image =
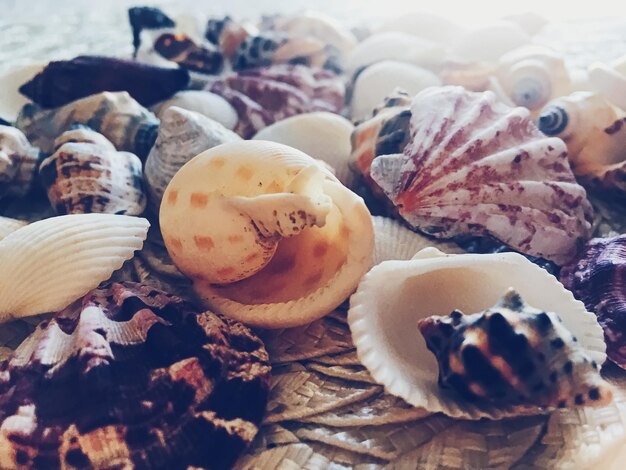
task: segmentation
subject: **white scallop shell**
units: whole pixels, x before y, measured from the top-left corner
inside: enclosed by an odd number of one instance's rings
[[[378,107],[397,87],[412,96],[429,87],[442,85],[439,77],[429,70],[403,62],[387,60],[370,65],[358,75],[354,84],[351,103],[351,116],[354,121],[363,119],[371,115],[372,111]]]
[[[55,217],[32,223],[15,231],[0,241],[0,321],[43,313],[59,311],[104,281],[138,250],[142,247],[149,225],[147,220],[135,217],[105,214],[82,214]]]
[[[150,109],[156,114],[159,119],[163,119],[163,115],[166,109],[172,106],[176,106],[185,110],[196,112],[218,122],[228,129],[233,130],[238,121],[238,117],[237,113],[230,103],[220,96],[211,92],[199,90],[186,90],[177,93],[167,100],[156,104]]]
[[[434,315],[447,315],[455,309],[468,313],[479,312],[495,304],[511,286],[532,306],[559,314],[565,326],[577,337],[592,359],[601,365],[606,359],[602,330],[593,314],[586,311],[584,306],[549,273],[517,253],[446,255],[435,249],[429,248],[418,253],[412,261],[388,261],[375,266],[363,279],[357,291],[351,298],[348,320],[359,358],[377,382],[385,386],[387,392],[400,397],[414,406],[460,418],[478,419],[484,417],[495,419],[527,413],[539,413],[546,411],[535,407],[508,407],[496,408],[488,404],[472,404],[460,401],[454,395],[440,389],[437,382],[438,368],[436,359],[429,351],[416,326],[418,320]]]
[[[456,60],[464,62],[478,62],[482,61],[493,62],[497,61],[501,56],[507,52],[531,42],[531,36],[519,26],[509,21],[498,21],[486,26],[471,31],[461,37],[456,45],[451,52],[451,57]]]
[[[428,40],[447,45],[455,44],[459,39],[462,34],[466,33],[466,29],[462,26],[446,18],[439,16],[421,12],[410,12],[392,18],[384,22],[378,30],[379,32],[394,31],[410,34]]]
[[[0,241],[11,233],[28,224],[28,222],[20,220],[0,216]]]
[[[589,80],[594,90],[601,94],[610,102],[623,110],[626,110],[626,55],[610,65],[599,63],[592,64],[589,68]]]
[[[348,165],[351,151],[351,137],[354,127],[348,120],[336,114],[327,112],[314,112],[293,116],[277,122],[261,130],[254,136],[252,140],[266,140],[290,146],[326,163],[332,167],[337,177],[345,186],[350,187],[354,180],[354,174]]]
[[[9,70],[0,76],[0,117],[11,122],[15,121],[23,105],[29,102],[29,99],[19,93],[19,87],[36,76],[48,63],[39,63],[37,62],[16,67]]]

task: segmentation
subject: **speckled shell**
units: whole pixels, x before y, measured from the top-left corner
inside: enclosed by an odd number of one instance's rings
[[[291,147],[264,141],[244,141],[222,145],[202,153],[184,166],[174,177],[166,189],[160,211],[160,226],[167,249],[178,268],[194,281],[194,289],[215,310],[255,326],[270,328],[281,328],[305,324],[328,313],[344,301],[370,266],[374,242],[371,216],[362,200],[344,186],[318,161]]]
[[[174,62],[184,69],[205,74],[217,74],[223,69],[224,61],[223,57],[220,51],[208,44],[202,45],[197,43],[191,38],[184,34],[177,34],[166,32],[156,38],[153,44],[154,50],[165,59]]]
[[[623,110],[626,111],[626,56],[622,56],[609,65],[601,63],[595,63],[590,66],[588,71],[589,75],[589,81],[594,90],[606,98],[609,102]]]
[[[6,411],[0,418],[2,428],[0,466],[5,469],[32,468],[140,468],[144,469],[201,467],[228,470],[256,435],[267,404],[270,373],[269,358],[261,340],[241,324],[195,307],[181,299],[149,287],[133,283],[116,283],[104,288],[95,290],[51,319],[41,322],[10,358],[0,364],[0,395]]]
[[[176,25],[174,21],[158,8],[145,6],[143,7],[131,7],[128,11],[129,20],[133,35],[133,40],[134,56],[136,56],[141,43],[141,31],[145,29],[153,29],[170,28]]]
[[[0,199],[5,196],[20,197],[26,196],[32,189],[40,159],[40,154],[39,149],[31,145],[25,135],[18,129],[14,127],[0,125]]]
[[[245,39],[252,36],[258,35],[259,31],[257,27],[249,23],[242,23],[235,21],[228,15],[223,18],[210,18],[207,23],[204,37],[211,43],[217,45],[226,58],[232,59],[233,56]]]
[[[28,223],[24,221],[11,218],[5,217],[0,216],[0,240],[1,240],[11,233],[22,227]]]
[[[80,128],[64,132],[55,142],[55,152],[41,163],[39,173],[51,204],[58,214],[104,213],[130,215],[139,215],[144,211],[146,204],[146,197],[143,190],[142,177],[142,164],[138,157],[128,152],[118,152],[104,136],[88,129]]]
[[[574,261],[562,268],[560,275],[561,282],[574,293],[575,297],[584,302],[588,310],[594,312],[604,330],[604,335],[607,345],[607,354],[610,360],[622,368],[626,370],[626,312],[624,296],[624,284],[626,265],[626,234],[610,238],[596,238],[589,241]]]
[[[532,122],[527,109],[510,107],[497,102],[494,94],[469,92],[460,87],[442,87],[426,89],[414,98],[411,107],[411,137],[402,154],[379,156],[372,162],[370,174],[373,180],[394,204],[400,216],[413,226],[438,238],[447,238],[457,235],[489,235],[523,253],[544,258],[561,265],[572,259],[580,245],[590,237],[591,206],[582,187],[577,184],[569,166],[565,144],[559,139],[545,137]]]
[[[469,314],[456,310],[446,316],[433,316],[418,321],[418,327],[426,342],[428,349],[436,356],[439,366],[439,386],[456,392],[461,399],[472,401],[488,400],[495,404],[534,405],[544,408],[567,408],[581,406],[604,406],[612,401],[612,387],[599,375],[599,365],[588,356],[576,337],[565,327],[557,314],[534,308],[525,303],[518,293],[511,288],[495,306],[479,313]]]
[[[159,122],[154,115],[140,105],[127,92],[103,92],[70,103],[59,108],[46,110],[34,104],[28,104],[23,107],[15,125],[24,132],[34,145],[38,146],[42,151],[49,154],[54,151],[54,140],[72,125],[76,123],[83,124],[102,134],[113,143],[118,150],[132,152],[144,160],[155,141]]]
[[[206,150],[221,144],[241,140],[238,135],[227,129],[217,122],[192,111],[188,111],[172,105],[164,111],[156,142],[149,154],[145,166],[145,177],[148,189],[150,207],[157,214],[165,189],[172,178],[181,167],[195,156]]]
[[[332,167],[338,179],[347,187],[351,187],[354,177],[353,172],[349,166],[351,147],[351,136],[354,126],[346,119],[336,114],[325,112],[315,112],[302,114],[279,121],[263,129],[252,138],[256,140],[265,140],[288,145],[326,163]]]
[[[185,90],[177,93],[168,100],[158,103],[150,109],[162,120],[164,112],[170,107],[174,106],[201,114],[209,118],[218,122],[228,129],[234,129],[238,121],[237,111],[222,97],[211,92],[200,90]]]

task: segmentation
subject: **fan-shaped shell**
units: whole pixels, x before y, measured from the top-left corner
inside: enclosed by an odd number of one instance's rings
[[[11,218],[5,217],[0,216],[0,240],[1,240],[11,233],[26,225],[28,223],[25,221],[19,220]]]
[[[451,52],[451,58],[464,62],[495,62],[504,54],[509,51],[530,43],[531,39],[530,35],[515,23],[508,21],[499,21],[470,31],[460,37],[456,45]]]
[[[0,321],[61,310],[105,280],[138,250],[142,247],[149,225],[146,219],[118,215],[98,214],[82,214],[55,217],[32,223],[15,231],[0,241]]]
[[[65,132],[55,141],[56,151],[42,162],[39,170],[41,178],[51,204],[59,214],[104,213],[134,215],[139,215],[144,211],[146,204],[146,197],[143,190],[142,179],[142,163],[136,155],[128,152],[117,152],[112,144],[102,135],[89,129],[77,128]]]
[[[594,63],[589,68],[589,81],[595,91],[599,93],[603,96],[611,103],[621,109],[626,111],[626,56],[619,58],[609,65],[601,63]]]
[[[174,106],[201,114],[218,122],[228,129],[234,129],[238,121],[237,112],[223,97],[207,91],[197,90],[185,90],[177,93],[169,99],[159,103],[151,108],[158,118],[162,119],[165,112],[168,108]]]
[[[438,365],[416,330],[417,321],[435,315],[447,315],[456,309],[466,312],[479,312],[495,304],[506,290],[513,287],[532,305],[545,311],[557,312],[566,328],[576,336],[590,358],[600,365],[605,361],[605,348],[600,328],[593,314],[587,312],[582,304],[552,276],[520,255],[515,253],[446,255],[434,249],[424,249],[409,261],[386,261],[374,267],[363,279],[356,293],[351,297],[348,318],[353,340],[360,360],[368,369],[376,381],[384,385],[387,391],[402,398],[414,406],[423,407],[432,412],[443,412],[451,416],[476,419],[482,417],[497,418],[541,411],[536,407],[498,406],[488,403],[468,403],[442,391],[437,384]]]
[[[140,105],[127,92],[104,92],[74,101],[64,106],[50,110],[46,110],[35,104],[28,104],[23,107],[16,121],[16,126],[23,131],[33,144],[37,146],[44,152],[49,154],[54,151],[54,140],[72,125],[77,123],[85,125],[102,134],[113,143],[118,150],[131,152],[144,159],[155,141],[159,122],[154,115]]]
[[[582,187],[577,184],[569,166],[565,144],[558,138],[546,138],[535,126],[525,108],[512,108],[497,102],[494,93],[471,93],[460,87],[428,88],[415,97],[411,106],[411,138],[402,155],[384,155],[374,159],[370,173],[373,180],[394,204],[400,215],[411,225],[438,238],[448,238],[459,234],[490,235],[521,252],[563,264],[574,258],[578,248],[590,235],[591,206]]]
[[[327,163],[333,168],[338,179],[347,187],[351,187],[353,180],[353,172],[348,166],[351,149],[351,136],[354,126],[346,119],[336,114],[325,112],[315,112],[302,114],[279,121],[263,129],[252,138],[256,140],[266,140],[290,146]]]
[[[169,253],[179,269],[194,280],[194,288],[207,303],[220,312],[256,326],[275,328],[305,324],[330,312],[348,296],[370,265],[374,242],[371,217],[362,200],[344,186],[320,163],[296,149],[264,141],[245,141],[221,145],[205,152],[190,161],[175,175],[165,192],[160,213],[161,230]]]
[[[182,166],[201,152],[221,144],[241,140],[238,135],[224,127],[219,123],[200,114],[177,107],[173,105],[164,111],[157,139],[147,158],[145,166],[145,176],[148,188],[150,205],[154,212],[157,213],[165,190],[171,179]]]
[[[40,159],[40,153],[38,148],[32,146],[24,134],[18,129],[14,127],[0,125],[0,198],[5,196],[22,197],[27,195],[32,189]]]

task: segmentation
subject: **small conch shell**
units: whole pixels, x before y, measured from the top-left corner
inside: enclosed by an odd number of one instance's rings
[[[59,108],[46,110],[35,104],[28,104],[23,107],[16,122],[16,126],[23,131],[33,144],[37,146],[44,152],[49,154],[54,151],[54,140],[74,123],[83,124],[102,134],[113,143],[118,150],[131,152],[144,159],[153,145],[156,138],[159,123],[157,118],[150,112],[138,103],[127,92],[103,92],[70,103]]]
[[[328,313],[344,301],[370,266],[374,243],[371,217],[363,201],[339,182],[322,164],[296,149],[266,141],[243,141],[218,146],[199,155],[184,166],[174,177],[166,189],[160,211],[161,230],[168,251],[177,267],[194,281],[194,289],[215,310],[254,326],[276,328],[306,324]]]
[[[549,273],[516,253],[446,255],[433,248],[425,248],[410,261],[386,261],[374,267],[362,280],[356,293],[351,297],[348,321],[360,361],[367,367],[373,378],[389,392],[402,398],[412,405],[425,408],[432,412],[443,412],[453,417],[477,419],[483,417],[495,419],[527,413],[542,412],[537,406],[502,405],[497,407],[488,402],[468,402],[440,389],[437,379],[438,367],[436,359],[428,350],[425,342],[416,331],[418,321],[434,315],[446,315],[457,309],[466,312],[480,312],[495,304],[511,286],[531,305],[548,312],[557,312],[563,321],[563,326],[575,336],[589,358],[600,366],[606,358],[602,331],[594,315],[586,311],[583,305]]]
[[[347,187],[351,187],[353,180],[353,172],[348,165],[351,151],[351,136],[354,126],[346,119],[334,113],[322,112],[301,114],[279,121],[263,129],[252,138],[256,140],[266,140],[290,146],[326,163],[333,169],[338,179]]]
[[[233,130],[237,124],[238,118],[236,110],[225,99],[218,95],[207,91],[199,90],[186,90],[177,93],[169,99],[155,105],[151,109],[159,119],[163,118],[164,113],[169,107],[174,106],[190,111],[198,113],[218,122],[228,129]]]
[[[176,172],[186,163],[201,152],[221,144],[241,140],[237,134],[225,128],[219,123],[194,112],[171,106],[164,111],[156,142],[149,154],[145,164],[145,176],[149,193],[149,202],[153,211],[157,213],[166,187]]]
[[[0,241],[11,233],[28,224],[28,222],[20,220],[0,216]]]
[[[40,160],[40,154],[39,149],[31,145],[25,135],[18,129],[14,127],[0,125],[0,198],[5,196],[22,197],[28,194],[33,186],[38,167]]]
[[[590,66],[588,71],[589,75],[589,81],[594,90],[601,94],[612,104],[626,111],[626,55],[619,58],[609,65],[601,63],[595,63]]]
[[[150,224],[144,218],[104,214],[81,214],[55,217],[32,223],[15,231],[0,241],[0,264],[2,268],[0,275],[0,321],[61,310],[105,280],[138,250],[142,247]]]
[[[103,136],[89,129],[78,128],[64,132],[55,142],[55,152],[41,163],[39,172],[51,204],[59,214],[104,213],[127,215],[139,215],[145,210],[146,199],[142,186],[142,164],[138,157],[128,152],[118,152],[113,145]]]

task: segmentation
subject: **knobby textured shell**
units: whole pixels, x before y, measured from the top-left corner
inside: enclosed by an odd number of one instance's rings
[[[161,230],[168,251],[178,268],[194,281],[194,289],[215,310],[255,326],[278,328],[305,324],[328,313],[344,301],[370,266],[374,243],[371,217],[362,200],[339,182],[322,164],[296,149],[266,141],[243,141],[218,146],[199,155],[184,166],[174,177],[166,189],[160,211]]]
[[[136,155],[128,152],[118,152],[110,141],[100,134],[89,129],[78,128],[64,132],[55,142],[56,152],[42,162],[39,170],[41,178],[51,204],[59,214],[104,213],[127,215],[139,215],[145,210],[146,198],[143,189],[142,163]]]
[[[0,125],[0,198],[5,196],[20,197],[26,196],[32,189],[40,159],[40,153],[38,148],[32,146],[26,137],[19,129],[9,126]]]
[[[578,340],[591,360],[601,365],[606,358],[601,329],[594,315],[586,311],[584,306],[549,273],[516,253],[445,255],[436,249],[428,248],[421,251],[411,261],[386,261],[374,267],[362,280],[356,293],[351,297],[348,318],[352,335],[360,360],[368,369],[376,381],[384,385],[387,391],[402,398],[414,406],[423,407],[432,412],[443,412],[449,416],[476,419],[486,417],[494,419],[526,413],[541,412],[537,407],[497,406],[487,403],[461,401],[456,394],[450,394],[440,388],[437,383],[438,365],[416,328],[418,321],[433,315],[447,315],[456,309],[466,312],[480,312],[495,304],[511,286],[531,305],[541,310],[558,313],[564,325]]]
[[[315,112],[297,115],[277,122],[263,129],[252,138],[256,140],[265,140],[279,143],[293,147],[315,158],[323,161],[332,167],[338,179],[347,187],[351,187],[353,180],[353,173],[349,165],[351,146],[351,137],[354,127],[348,120],[336,114],[327,112]]]
[[[103,214],[82,214],[55,217],[32,223],[13,232],[0,241],[0,321],[43,313],[59,311],[106,279],[137,251],[142,247],[149,225],[143,218]]]
[[[54,140],[74,123],[83,124],[102,134],[113,143],[118,150],[132,152],[144,160],[155,141],[159,122],[153,114],[139,104],[126,92],[104,92],[77,100],[58,108],[46,110],[35,104],[28,104],[23,107],[16,122],[16,126],[23,131],[33,144],[37,146],[44,152],[50,154],[54,152]]]
[[[411,106],[411,137],[402,154],[378,156],[372,163],[370,172],[373,180],[394,204],[400,216],[412,226],[438,238],[448,238],[458,235],[492,236],[518,251],[562,264],[572,259],[581,245],[590,235],[591,206],[582,187],[577,184],[569,166],[565,144],[559,138],[547,138],[537,129],[525,108],[512,108],[497,102],[495,94],[469,92],[460,87],[440,87],[425,90],[415,97]]]
[[[28,223],[25,221],[19,220],[11,218],[5,217],[0,216],[0,240],[1,240],[11,233],[26,225]]]
[[[163,119],[163,114],[169,107],[174,106],[198,113],[203,115],[218,122],[228,129],[234,129],[238,121],[237,111],[222,97],[213,93],[207,91],[197,90],[186,90],[177,93],[169,99],[159,103],[150,109],[161,119]]]
[[[267,402],[270,371],[268,355],[260,339],[242,325],[208,311],[203,312],[179,298],[140,284],[116,284],[95,290],[50,320],[42,322],[9,359],[1,364],[1,397],[6,411],[0,419],[2,427],[0,465],[4,468],[142,468],[146,469],[199,467],[221,469],[231,468],[234,462],[256,435]]]
[[[607,345],[607,354],[610,360],[622,368],[626,370],[626,301],[624,297],[624,271],[626,267],[626,234],[610,238],[595,238],[589,241],[575,260],[561,269],[560,278],[564,285],[574,293],[575,297],[583,302],[588,310],[595,313],[601,326],[604,330],[604,335]]]
[[[154,212],[158,212],[165,189],[176,172],[186,163],[201,152],[221,144],[242,140],[239,136],[215,121],[197,113],[173,106],[164,111],[156,142],[147,158],[145,168],[145,176],[148,188],[150,205]]]

